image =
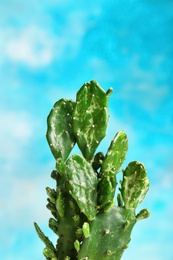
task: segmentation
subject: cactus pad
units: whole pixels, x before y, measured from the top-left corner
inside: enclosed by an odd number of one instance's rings
[[[111,92],[111,91],[106,93],[98,84],[98,83],[94,81],[90,81],[89,83],[85,83],[79,91],[78,91],[76,99],[76,105],[73,114],[73,130],[77,140],[78,145],[83,155],[87,160],[91,160],[97,147],[102,139],[106,136],[106,130],[108,122],[108,112],[107,108],[108,104],[108,98]]]
[[[143,164],[139,162],[135,161],[134,161],[130,163],[129,164],[123,172],[123,179],[121,187],[122,199],[123,197],[124,203],[126,208],[137,208],[137,207],[143,200],[149,188],[149,181],[147,177],[146,176],[146,170]]]
[[[90,220],[94,219],[95,215],[96,215],[97,197],[97,177],[91,165],[81,156],[77,155],[73,155],[73,156],[69,158],[66,164],[66,174],[68,179],[69,187],[69,191],[72,196],[76,201],[78,205],[81,210],[88,218]]]
[[[48,127],[46,136],[51,150],[55,158],[55,159],[60,158],[64,160],[66,160],[75,144],[75,137],[72,130],[72,114],[74,107],[75,103],[72,100],[62,99],[57,102],[56,102],[47,119],[47,123]]]
[[[128,142],[126,134],[122,131],[121,131],[117,133],[112,141],[107,153],[102,163],[100,173],[100,179],[98,187],[98,191],[99,195],[98,202],[101,208],[105,207],[105,205],[112,203],[114,197],[116,185],[116,175],[119,171],[125,159],[126,154],[128,147]]]
[[[99,213],[91,224],[89,237],[85,239],[81,247],[78,257],[79,260],[86,259],[94,259],[92,260],[100,259],[119,260],[124,251],[127,247],[130,241],[130,237],[131,233],[133,227],[136,222],[135,215],[133,210],[127,210],[122,208],[118,208],[114,206],[110,210],[105,213]]]

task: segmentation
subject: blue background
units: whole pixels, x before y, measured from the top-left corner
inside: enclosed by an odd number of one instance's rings
[[[101,1],[65,0],[61,1],[47,0],[38,1],[0,0],[0,172],[1,176],[0,187],[0,259],[7,260],[43,260],[42,251],[44,246],[37,236],[32,224],[35,220],[50,238],[55,242],[55,235],[48,229],[47,224],[50,214],[46,208],[46,186],[56,186],[50,176],[50,172],[54,169],[55,163],[45,139],[46,125],[46,118],[55,101],[63,97],[75,99],[75,92],[86,82],[94,78],[106,90],[112,86],[114,91],[110,98],[109,105],[110,119],[106,137],[99,148],[105,152],[116,131],[123,130],[127,133],[129,140],[129,150],[125,164],[126,165],[132,160],[139,160],[145,164],[151,184],[150,189],[144,201],[138,210],[147,207],[151,212],[150,218],[137,223],[132,234],[132,240],[123,256],[122,260],[173,260],[173,163],[172,157],[173,151],[173,76],[172,72],[173,64],[173,0],[128,0]]]

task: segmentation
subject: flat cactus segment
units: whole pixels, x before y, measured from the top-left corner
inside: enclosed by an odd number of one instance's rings
[[[136,222],[135,215],[133,210],[127,210],[123,208],[119,208],[114,206],[110,210],[105,213],[99,213],[94,220],[90,223],[90,235],[84,241],[78,254],[78,260],[89,259],[100,259],[119,260],[121,257],[124,251],[127,247],[130,241],[130,237],[132,229]]]
[[[98,192],[99,194],[98,203],[102,209],[106,204],[113,202],[115,191],[117,182],[116,181],[116,175],[119,171],[125,159],[127,150],[128,150],[128,142],[126,134],[122,131],[119,131],[115,136],[111,143],[107,153],[102,163],[100,173],[100,180],[98,186]]]
[[[72,130],[72,113],[75,105],[75,101],[64,99],[62,99],[57,102],[56,102],[47,119],[47,127],[48,127],[46,136],[51,150],[55,158],[55,159],[60,158],[64,160],[66,160],[75,144],[75,137]]]
[[[81,88],[77,93],[76,101],[76,105],[73,114],[73,130],[77,140],[77,143],[83,155],[87,160],[91,160],[100,142],[106,135],[106,130],[108,122],[108,108],[107,110],[108,102],[108,98],[111,91],[106,93],[98,84],[96,81],[91,81],[84,84]]]
[[[127,150],[128,150],[128,142],[127,135],[122,131],[121,131],[117,133],[112,141],[104,160],[103,161],[101,168],[101,172],[104,172],[105,174],[108,172],[112,172],[116,175],[119,171],[125,159]]]
[[[85,160],[82,156],[76,154],[72,156],[67,160],[66,165],[66,173],[68,180],[69,188],[69,192],[71,195],[76,201],[78,205],[81,210],[87,217],[90,220],[94,219],[96,214],[97,198],[97,177],[90,163]]]
[[[135,161],[134,161],[130,163],[129,164],[123,172],[123,180],[121,186],[121,193],[124,201],[125,207],[126,208],[136,208],[143,200],[149,188],[149,181],[146,175],[146,170],[143,164],[139,162]]]

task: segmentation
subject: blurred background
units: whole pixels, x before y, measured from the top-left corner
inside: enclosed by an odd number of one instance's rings
[[[172,158],[173,150],[173,76],[172,72],[173,64],[173,0],[116,0],[112,1],[54,0],[31,1],[13,0],[0,0],[0,175],[0,259],[7,260],[43,260],[42,251],[44,246],[35,233],[33,222],[36,221],[48,237],[55,242],[55,236],[49,229],[47,224],[50,214],[46,208],[46,186],[55,187],[54,181],[49,176],[55,166],[55,162],[47,144],[45,136],[46,130],[46,118],[54,103],[61,97],[75,99],[76,91],[87,81],[95,78],[105,91],[111,87],[115,90],[109,99],[109,109],[110,119],[106,137],[100,146],[100,150],[106,151],[111,140],[117,131],[123,130],[127,133],[129,141],[129,149],[125,166],[132,160],[139,160],[145,164],[151,184],[150,189],[144,201],[138,209],[147,208],[152,212],[150,218],[137,223],[132,234],[132,240],[122,258],[124,260],[173,260],[173,162]]]

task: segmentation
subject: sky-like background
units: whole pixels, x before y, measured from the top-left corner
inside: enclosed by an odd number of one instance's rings
[[[172,158],[173,150],[173,58],[173,0],[114,0],[110,1],[96,0],[62,0],[23,1],[19,0],[0,0],[0,175],[0,259],[7,260],[43,260],[42,251],[44,246],[35,233],[33,222],[36,221],[48,236],[55,242],[55,236],[48,228],[48,221],[50,214],[46,208],[46,186],[54,187],[55,183],[51,180],[50,175],[55,166],[54,159],[50,151],[45,138],[47,116],[55,101],[63,97],[75,99],[75,92],[86,82],[94,78],[106,90],[111,87],[115,90],[109,99],[109,109],[110,119],[106,137],[100,147],[105,153],[111,139],[117,131],[123,130],[127,133],[129,140],[129,150],[125,164],[126,165],[132,160],[142,161],[146,166],[151,184],[150,190],[139,209],[147,207],[151,212],[150,218],[137,223],[132,234],[132,240],[122,259],[146,260],[173,260],[173,162]]]

